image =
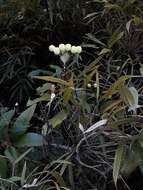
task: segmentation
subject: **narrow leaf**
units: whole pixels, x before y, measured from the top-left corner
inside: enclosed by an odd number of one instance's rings
[[[117,180],[119,175],[120,170],[122,161],[123,159],[124,150],[124,146],[123,145],[119,145],[116,151],[113,165],[113,178],[115,185],[117,184]]]

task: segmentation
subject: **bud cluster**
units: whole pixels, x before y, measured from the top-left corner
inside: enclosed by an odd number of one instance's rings
[[[73,46],[70,44],[59,44],[59,46],[57,47],[53,45],[50,45],[49,47],[49,51],[53,52],[55,55],[64,54],[66,52],[71,52],[73,54],[80,54],[82,51],[82,47],[80,46]]]

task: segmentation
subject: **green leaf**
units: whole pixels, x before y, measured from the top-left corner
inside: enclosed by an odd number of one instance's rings
[[[21,178],[21,186],[23,186],[26,180],[25,179],[26,175],[26,171],[27,165],[26,167],[26,163],[25,161],[23,168]]]
[[[138,167],[141,162],[141,160],[138,154],[137,154],[133,151],[130,149],[126,154],[125,158],[123,162],[122,169],[121,167],[121,172],[124,176],[128,176]]]
[[[73,91],[71,87],[70,87],[66,88],[66,89],[63,96],[64,102],[66,104],[67,104],[72,96],[72,91]]]
[[[39,75],[45,75],[49,74],[49,72],[45,70],[40,69],[36,69],[38,70],[35,70],[29,73],[28,76],[31,77]]]
[[[14,164],[15,160],[18,158],[18,154],[15,148],[11,146],[9,146],[5,151],[4,153],[5,155],[11,163],[12,164]]]
[[[134,111],[141,106],[138,105],[138,100],[139,102],[138,98],[139,100],[139,95],[137,90],[133,87],[130,87],[129,90],[130,91],[132,95],[134,100],[133,101],[131,106],[130,104],[129,110],[133,110]]]
[[[103,48],[99,54],[98,55],[106,54],[110,52],[111,52],[111,50],[107,48]]]
[[[62,111],[60,112],[51,119],[50,118],[49,122],[52,126],[54,129],[56,127],[63,122],[64,118],[65,120],[67,116],[67,113],[64,111]]]
[[[86,35],[88,38],[89,39],[98,44],[103,45],[101,46],[106,46],[104,43],[99,40],[93,35],[90,33],[86,34]]]
[[[138,101],[139,97],[138,92],[135,87],[130,87],[129,89],[134,99],[134,106],[137,106],[138,105]]]
[[[3,113],[1,117],[0,118],[0,130],[2,130],[5,126],[9,125],[9,124],[11,120],[14,115],[15,111],[14,110],[10,110],[10,111]]]
[[[50,95],[48,94],[46,94],[42,96],[33,100],[28,100],[27,105],[28,106],[30,106],[37,103],[44,101],[49,101],[50,99]]]
[[[120,170],[122,161],[123,160],[124,150],[124,146],[123,145],[119,145],[117,148],[115,155],[113,166],[113,178],[115,185],[117,184],[117,180],[119,175]]]
[[[119,89],[119,92],[122,99],[125,104],[130,107],[134,105],[135,101],[134,103],[134,97],[130,90],[129,89],[129,88],[124,85],[121,85]]]
[[[35,76],[34,78],[47,81],[49,82],[63,84],[61,85],[69,86],[69,83],[68,82],[58,78],[49,76]]]
[[[113,47],[112,46],[116,43],[123,37],[124,33],[125,32],[118,33],[118,31],[115,31],[108,42],[108,45],[109,49]]]
[[[28,155],[33,149],[34,148],[29,148],[29,149],[19,156],[14,162],[14,164],[16,164],[22,160],[26,155],[27,157],[27,153]]]
[[[131,77],[127,75],[124,76],[122,76],[117,80],[115,81],[105,93],[106,94],[101,97],[104,98],[109,98],[113,95],[117,93],[119,91],[119,87],[123,84],[125,84],[123,83]]]
[[[7,161],[6,157],[5,157],[1,155],[0,156],[0,177],[5,178],[6,178],[7,174],[8,166],[7,165]]]
[[[34,146],[32,147],[37,146],[42,146],[46,143],[42,135],[35,133],[29,133],[25,134],[21,136],[19,136],[19,137],[14,143],[15,146],[18,147],[25,147],[25,146],[29,147]]]
[[[15,176],[12,177],[7,180],[14,182],[17,182],[21,180],[21,177]]]
[[[23,112],[22,113],[17,119],[14,124],[14,125],[12,129],[12,133],[15,135],[20,135],[24,134],[29,126],[29,123],[31,119],[32,118],[36,108],[36,104],[33,105],[27,109]]]

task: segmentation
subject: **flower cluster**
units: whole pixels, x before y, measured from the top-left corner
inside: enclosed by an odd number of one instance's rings
[[[69,52],[73,54],[80,54],[82,51],[82,47],[80,46],[73,46],[70,44],[59,44],[59,46],[57,47],[53,45],[50,45],[49,47],[49,51],[54,52],[55,55],[63,54],[67,52]]]

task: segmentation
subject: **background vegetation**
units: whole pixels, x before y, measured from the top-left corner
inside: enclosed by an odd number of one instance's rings
[[[89,190],[96,189],[100,190],[127,189],[142,190],[143,160],[143,133],[142,128],[143,116],[142,103],[143,51],[143,2],[139,0],[54,0],[42,1],[36,0],[0,0],[0,7],[0,128],[0,190],[15,190],[30,189],[45,190],[52,189]],[[70,43],[74,45],[81,45],[83,50],[80,55],[71,55],[64,68],[61,57],[55,55],[49,51],[49,45],[53,44],[57,46],[61,43]]]

